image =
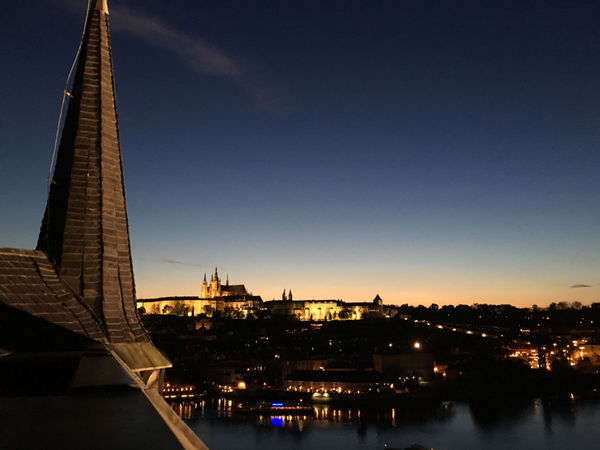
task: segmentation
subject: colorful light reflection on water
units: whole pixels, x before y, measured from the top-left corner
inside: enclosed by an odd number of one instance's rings
[[[271,425],[281,428],[284,426],[284,418],[279,416],[274,416],[272,417],[271,418]]]

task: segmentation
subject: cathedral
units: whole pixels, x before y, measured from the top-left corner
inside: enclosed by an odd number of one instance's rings
[[[200,298],[203,299],[210,299],[222,297],[237,297],[250,295],[243,284],[237,285],[229,285],[229,278],[227,275],[225,285],[222,285],[219,277],[217,268],[215,268],[215,272],[211,275],[210,286],[207,281],[206,274],[204,274],[204,278],[202,286]]]
[[[209,284],[205,273],[201,289],[200,296],[172,297],[165,297],[150,299],[137,299],[137,306],[152,314],[163,314],[170,313],[180,307],[182,312],[186,312],[191,316],[199,314],[205,314],[210,317],[215,312],[233,314],[237,316],[246,317],[250,311],[259,307],[262,303],[260,296],[255,296],[248,292],[244,284],[230,285],[228,275],[223,286],[216,267]]]

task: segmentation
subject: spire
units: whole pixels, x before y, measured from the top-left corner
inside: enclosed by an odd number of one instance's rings
[[[103,13],[108,15],[109,13],[107,4],[107,0],[96,0],[94,9],[102,12]]]
[[[282,300],[285,301],[287,300],[286,292],[285,288],[282,295]]]
[[[206,299],[206,298],[210,298],[210,294],[207,282],[206,273],[204,273],[204,277],[201,290],[201,298]],[[212,283],[212,278],[211,281]]]
[[[130,342],[149,339],[139,321],[136,310],[135,293],[123,175],[107,4],[106,0],[95,0],[94,6],[89,11],[67,113],[62,132],[54,174],[36,249],[44,251],[56,266],[61,278],[93,309],[103,323],[110,342]]]
[[[287,300],[292,301],[293,299],[291,288],[288,293],[288,295]]]
[[[227,273],[226,280],[226,286],[229,286],[229,278]]]
[[[219,280],[218,275],[218,271],[216,266],[215,268],[215,280],[219,281],[217,280]]]

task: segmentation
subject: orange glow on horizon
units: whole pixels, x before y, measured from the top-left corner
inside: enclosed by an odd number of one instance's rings
[[[280,300],[283,289],[294,291],[294,300],[327,299],[343,300],[349,302],[371,302],[377,294],[383,299],[384,304],[393,305],[429,306],[434,303],[440,306],[466,304],[508,304],[518,307],[546,307],[551,303],[565,301],[569,302],[578,301],[585,305],[600,301],[600,285],[584,289],[571,289],[569,282],[562,282],[527,280],[481,280],[476,282],[431,276],[412,279],[387,277],[354,277],[350,274],[328,277],[322,274],[312,277],[303,273],[293,277],[282,268],[269,276],[267,271],[234,271],[222,269],[229,273],[231,284],[244,284],[250,293],[261,296],[264,301]],[[159,270],[134,263],[137,298],[152,298],[174,296],[200,296],[203,271],[166,267]]]

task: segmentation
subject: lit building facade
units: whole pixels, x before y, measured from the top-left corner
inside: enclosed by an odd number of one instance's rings
[[[303,321],[318,321],[359,320],[365,318],[376,318],[389,316],[394,307],[384,306],[383,301],[378,294],[371,302],[348,302],[330,299],[322,300],[292,300],[292,292],[283,291],[282,300],[263,302],[260,296],[255,296],[250,293],[243,284],[230,285],[228,275],[223,285],[216,269],[208,282],[205,273],[202,285],[200,296],[170,297],[165,297],[150,299],[137,299],[137,309],[143,308],[142,312],[150,314],[170,314],[196,316],[202,313],[211,318],[214,312],[230,314],[233,318],[245,318],[252,312],[262,310],[274,317],[288,317]]]
[[[285,389],[289,391],[304,392],[324,392],[342,394],[365,394],[371,392],[381,392],[390,391],[394,388],[393,381],[383,375],[379,372],[374,370],[351,370],[297,370],[289,374],[285,380]]]
[[[539,353],[537,348],[532,346],[522,346],[518,347],[511,347],[508,355],[510,358],[514,358],[519,359],[526,363],[530,368],[535,369],[540,368],[539,359]]]
[[[384,317],[385,311],[382,299],[377,295],[372,302],[345,302],[341,300],[286,300],[265,302],[264,304],[273,316],[283,316],[292,317],[302,321],[354,320],[359,320],[366,317]]]

